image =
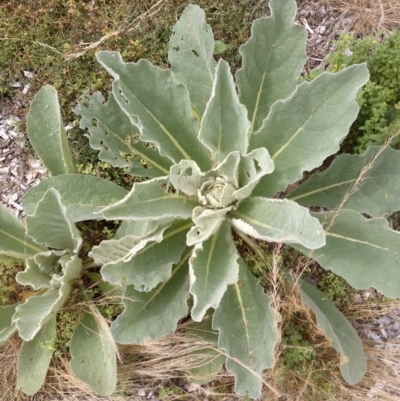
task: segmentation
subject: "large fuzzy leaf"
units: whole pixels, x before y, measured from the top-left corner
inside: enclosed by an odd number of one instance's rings
[[[298,243],[310,249],[314,249],[319,248],[325,244],[325,235],[322,227],[318,220],[310,215],[308,209],[302,207],[291,201],[275,199],[268,199],[256,197],[247,199],[240,204],[237,210],[231,212],[232,222],[237,229],[255,238],[272,242],[283,242],[289,244]]]
[[[146,60],[141,60],[137,63],[124,63],[119,53],[103,51],[97,54],[97,59],[115,79],[113,83],[113,93],[118,103],[134,124],[140,129],[142,141],[154,143],[161,155],[169,158],[175,163],[179,163],[181,159],[194,160],[204,172],[210,168],[210,162],[206,150],[201,146],[197,137],[198,123],[191,110],[188,90],[184,85],[177,82],[170,70],[162,70]]]
[[[228,285],[236,283],[238,278],[238,254],[232,236],[230,222],[224,221],[213,235],[205,241],[195,246],[192,256],[189,262],[190,280],[191,284],[190,289],[194,302],[191,314],[193,320],[200,322],[209,308],[217,308],[226,290]]]
[[[13,304],[0,309],[0,346],[4,344],[10,336],[11,336],[15,333],[17,329],[14,322],[12,320],[12,316],[14,315],[17,304]]]
[[[195,344],[199,346],[198,350],[193,351],[193,354],[201,355],[204,359],[197,365],[189,369],[189,379],[190,381],[201,385],[209,382],[214,379],[221,369],[226,360],[226,356],[222,352],[218,350],[218,332],[212,329],[212,315],[209,314],[205,316],[201,322],[196,322],[192,321],[185,325],[185,333]]]
[[[186,234],[192,223],[185,220],[178,220],[168,228],[161,231],[155,235],[142,240],[129,236],[117,241],[111,240],[102,242],[99,247],[95,247],[91,253],[96,263],[106,262],[101,269],[101,273],[104,279],[112,283],[124,286],[129,285],[134,285],[137,291],[151,291],[158,283],[167,281],[170,278],[172,265],[178,263],[183,252],[186,247]]]
[[[62,204],[60,194],[53,188],[49,188],[38,203],[34,213],[26,217],[27,231],[28,235],[34,239],[38,243],[43,244],[50,248],[61,249],[70,249],[77,253],[82,243],[82,239],[80,235],[79,230],[75,227],[74,223],[67,213],[67,208]]]
[[[335,306],[333,302],[327,299],[325,294],[313,286],[303,281],[302,280],[299,289],[302,300],[305,302],[316,315],[318,325],[324,332],[331,342],[333,347],[340,353],[340,370],[347,383],[354,385],[359,382],[367,371],[367,363],[363,348],[363,344],[357,333],[351,324],[347,319]]]
[[[271,299],[248,270],[243,260],[239,258],[239,279],[237,283],[228,287],[213,318],[212,326],[219,331],[218,347],[224,351],[227,358],[225,367],[228,371],[235,375],[235,392],[240,395],[248,393],[251,398],[256,398],[261,395],[263,370],[274,365],[274,348],[277,341],[277,334],[274,313],[271,307]]]
[[[166,282],[160,284],[150,292],[140,292],[135,290],[133,286],[127,286],[123,299],[125,310],[111,325],[111,330],[116,341],[123,344],[140,343],[147,339],[151,339],[155,340],[167,335],[175,332],[179,320],[186,315],[188,310],[187,301],[189,290],[188,260],[192,251],[190,250],[184,254],[181,260],[172,270],[171,278]]]
[[[211,95],[213,81],[215,73],[215,61],[213,57],[214,41],[212,30],[210,26],[206,24],[204,11],[197,6],[190,4],[184,11],[179,20],[175,25],[170,39],[168,56],[173,74],[177,80],[185,84],[189,91],[190,99],[200,116],[204,113],[207,103]]]
[[[389,228],[387,220],[382,218],[367,219],[357,212],[350,210],[342,210],[338,212],[313,213],[313,216],[317,217],[323,225],[326,232],[326,246],[311,252],[296,245],[294,247],[302,251],[316,261],[323,267],[341,276],[356,289],[365,289],[373,287],[386,296],[395,298],[400,297],[400,233]]]
[[[50,85],[46,85],[37,94],[31,105],[30,111],[27,117],[27,128],[30,141],[39,156],[47,168],[53,176],[61,174],[71,174],[75,173],[75,164],[69,148],[68,141],[65,133],[56,89]]]
[[[100,313],[88,312],[84,314],[82,320],[76,328],[72,336],[70,350],[72,358],[71,361],[71,367],[73,372],[79,379],[88,384],[91,389],[98,394],[104,396],[109,396],[115,391],[117,374],[116,361],[116,351],[114,341],[107,323]]]
[[[74,110],[75,113],[81,115],[80,128],[89,130],[89,141],[90,145],[93,149],[100,150],[99,157],[103,161],[107,162],[116,167],[128,167],[131,174],[137,176],[154,177],[167,175],[171,164],[170,160],[159,155],[157,151],[139,140],[138,128],[134,125],[118,104],[112,92],[108,92],[108,100],[106,103],[101,93],[97,92],[88,98],[88,105],[84,106],[81,102]],[[146,168],[142,163],[146,163]]]
[[[17,306],[15,313],[12,319],[16,326],[22,339],[26,341],[31,341],[44,326],[51,320],[64,304],[68,297],[71,291],[71,284],[66,283],[58,290],[54,290],[45,294],[32,296],[25,301],[24,303]]]
[[[32,340],[23,342],[19,352],[17,366],[17,384],[26,395],[34,395],[41,387],[45,380],[50,362],[55,348],[56,332],[56,317],[54,315]]]
[[[400,165],[400,151],[394,150],[390,147],[370,147],[363,155],[353,155],[343,154],[336,157],[329,168],[322,173],[313,175],[287,197],[305,206],[318,206],[325,207],[331,210],[341,207],[347,209],[355,210],[361,213],[366,213],[371,216],[378,217],[400,210],[400,183],[399,179]]]
[[[263,177],[252,194],[268,197],[274,196],[277,192],[285,190],[288,185],[302,178],[304,171],[309,171],[320,166],[325,159],[339,150],[340,142],[347,134],[351,124],[357,116],[359,108],[355,99],[358,90],[367,82],[369,74],[365,64],[352,66],[336,74],[326,73],[322,74],[310,82],[306,82],[298,86],[295,92],[288,99],[277,101],[272,107],[261,128],[251,137],[249,149],[266,147],[275,163],[274,173]]]
[[[234,81],[230,71],[229,64],[222,59],[219,60],[211,97],[207,104],[207,107],[202,119],[199,135],[200,140],[210,151],[213,162],[218,165],[225,159],[227,155],[233,151],[239,151],[244,154],[247,150],[248,144],[248,138],[247,134],[251,123],[248,121],[246,108],[240,103],[237,95]]]
[[[242,46],[239,51],[243,58],[242,67],[236,74],[240,100],[246,107],[248,111],[248,117],[251,122],[250,135],[258,130],[267,116],[272,104],[276,101],[288,97],[295,89],[304,64],[307,58],[305,48],[307,35],[305,28],[294,23],[296,12],[296,4],[294,0],[270,0],[271,16],[254,21],[251,31],[251,37],[247,43]]]
[[[155,220],[177,218],[186,218],[190,217],[193,208],[199,204],[196,199],[188,199],[185,195],[177,193],[168,193],[169,180],[166,176],[141,183],[135,183],[132,189],[125,198],[111,206],[104,208],[101,212],[104,218],[108,219]]]
[[[100,219],[101,216],[94,213],[101,209],[120,200],[129,193],[123,188],[105,179],[89,175],[77,174],[79,175],[63,175],[46,179],[41,182],[26,193],[23,200],[24,211],[28,214],[33,214],[38,203],[48,189],[53,188],[60,193],[62,203],[67,207],[67,213],[71,218],[75,222],[86,220],[91,220]]]
[[[8,211],[4,206],[0,204],[0,253],[3,254],[18,258],[27,258],[45,250],[45,248],[41,245],[36,244],[26,233],[26,229],[21,220]]]

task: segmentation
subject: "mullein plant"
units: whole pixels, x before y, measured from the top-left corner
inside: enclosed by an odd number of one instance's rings
[[[78,238],[72,226],[77,221],[95,219],[118,220],[122,223],[114,238],[103,241],[89,252],[91,271],[97,268],[104,280],[121,289],[124,310],[112,323],[110,328],[89,311],[80,325],[80,336],[87,335],[87,344],[94,340],[91,332],[106,342],[85,348],[98,354],[99,369],[95,380],[84,376],[87,370],[77,368],[78,341],[71,341],[72,366],[76,375],[88,383],[97,393],[110,394],[115,386],[115,352],[112,343],[129,344],[158,339],[175,331],[179,320],[191,316],[187,329],[203,337],[211,346],[206,350],[213,358],[213,368],[216,374],[222,365],[235,376],[235,393],[256,398],[262,393],[263,371],[274,366],[274,350],[279,340],[277,316],[271,297],[253,275],[238,251],[236,237],[290,245],[348,281],[356,289],[375,288],[388,297],[400,297],[399,233],[390,228],[384,217],[400,209],[400,153],[387,146],[370,148],[362,155],[339,155],[324,172],[312,175],[290,193],[287,187],[301,180],[337,151],[358,113],[357,92],[369,80],[366,65],[355,65],[336,73],[323,73],[311,82],[298,83],[305,60],[306,29],[294,23],[296,4],[294,0],[270,0],[271,16],[254,20],[250,39],[240,49],[242,66],[233,78],[227,61],[213,59],[214,37],[199,6],[189,5],[175,26],[170,40],[169,53],[170,69],[161,69],[144,60],[134,63],[124,62],[118,52],[98,52],[97,59],[115,80],[106,100],[101,94],[86,95],[74,111],[81,116],[80,127],[88,130],[90,146],[100,151],[99,158],[115,166],[126,168],[139,179],[128,192],[105,180],[63,171],[42,182],[25,195],[26,224],[19,223],[24,246],[48,246],[79,255],[79,244],[47,244],[30,223],[34,215],[40,220],[48,198],[71,220],[67,225],[73,238]],[[367,368],[362,342],[349,322],[317,288],[300,279],[299,291],[303,300],[315,314],[318,323],[341,356],[340,370],[347,383],[354,384],[361,380]],[[33,104],[30,117],[35,124],[30,133],[39,132],[49,112],[59,113],[54,96]],[[21,335],[18,310],[2,309],[0,319],[8,313],[10,324]],[[282,269],[282,277],[290,285],[295,285],[289,273]],[[29,263],[25,275],[43,274],[40,266],[30,272]],[[87,271],[84,262],[77,276],[84,277]],[[100,378],[108,383],[106,389],[98,389]],[[7,329],[1,329],[3,341],[7,338]],[[34,278],[23,282],[34,287]],[[45,164],[48,157],[37,150]],[[46,141],[54,140],[50,131]],[[66,145],[60,140],[57,149]]]

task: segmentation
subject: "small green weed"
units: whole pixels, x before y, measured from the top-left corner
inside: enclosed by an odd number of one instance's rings
[[[337,49],[328,59],[329,69],[335,72],[340,70],[347,66],[366,62],[370,73],[370,80],[361,91],[358,98],[360,109],[359,114],[342,146],[344,152],[353,150],[359,153],[363,152],[370,146],[383,145],[396,132],[400,129],[400,32],[395,32],[387,38],[380,34],[375,37],[370,36],[357,40],[347,33],[335,42]],[[394,147],[399,147],[400,142],[397,137],[392,143]]]

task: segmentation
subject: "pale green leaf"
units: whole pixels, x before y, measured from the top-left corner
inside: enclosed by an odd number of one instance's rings
[[[272,242],[282,242],[288,244],[301,244],[310,249],[314,249],[322,247],[325,243],[325,235],[322,227],[318,220],[310,215],[308,209],[302,207],[291,201],[276,199],[269,199],[256,197],[247,199],[240,204],[237,210],[232,211],[230,215],[233,225],[240,231],[255,238]]]
[[[90,255],[94,258],[95,262],[103,260],[107,260],[104,256],[99,258],[100,251],[104,254],[108,253],[108,260],[115,259],[104,264],[101,270],[101,274],[106,281],[123,286],[130,285],[134,285],[137,291],[151,291],[158,283],[167,281],[170,278],[172,265],[178,263],[183,252],[186,247],[186,234],[192,223],[185,220],[178,220],[168,228],[161,231],[157,235],[141,240],[136,239],[133,237],[126,237],[118,241],[103,241],[99,247],[94,247]]]
[[[144,238],[148,236],[153,234],[164,227],[170,225],[174,219],[169,220],[159,220],[161,221],[153,220],[136,220],[138,221],[130,220],[124,220],[118,229],[113,239],[118,240],[123,238],[127,236],[132,236],[138,238]]]
[[[251,37],[247,43],[241,46],[239,51],[243,58],[242,67],[236,74],[240,100],[246,107],[248,111],[248,117],[251,122],[250,135],[258,130],[267,116],[272,105],[276,101],[287,97],[295,90],[300,74],[307,59],[305,50],[307,34],[305,28],[294,23],[296,12],[296,4],[294,0],[271,0],[269,4],[271,9],[271,16],[254,20],[251,31]],[[277,133],[282,134],[278,129]]]
[[[118,104],[112,92],[108,92],[108,100],[106,103],[101,93],[97,92],[88,98],[88,106],[81,103],[74,109],[75,113],[81,115],[80,128],[89,130],[89,141],[90,145],[93,149],[100,150],[99,157],[103,161],[107,162],[116,167],[128,167],[131,174],[137,176],[154,177],[167,175],[171,164],[170,160],[159,155],[157,151],[139,140],[138,128],[134,125]],[[142,164],[146,162],[146,167]]]
[[[191,382],[201,385],[206,384],[215,378],[215,376],[220,372],[222,365],[226,362],[226,357],[222,352],[218,350],[218,332],[213,330],[211,326],[212,315],[206,315],[201,322],[196,322],[192,321],[185,325],[185,333],[192,342],[200,348],[191,353],[196,359],[199,358],[199,363],[195,364],[192,363],[188,373],[189,373],[188,377]]]
[[[22,339],[26,341],[31,341],[44,326],[51,320],[64,304],[68,297],[71,291],[71,284],[65,283],[59,290],[55,290],[39,295],[32,296],[23,303],[17,306],[15,313],[12,319],[16,326]]]
[[[225,219],[226,214],[231,210],[231,208],[215,209],[210,209],[199,206],[194,209],[193,212],[192,219],[195,224],[190,230],[187,235],[187,245],[190,246],[200,244],[205,241],[209,238],[218,230]]]
[[[193,307],[191,312],[191,316],[194,321],[200,322],[209,308],[217,308],[226,290],[228,285],[235,284],[238,279],[238,254],[232,237],[231,226],[227,221],[224,221],[216,232],[205,241],[196,245],[189,261],[190,283],[190,292],[193,296]]]
[[[227,45],[222,41],[220,40],[216,40],[215,43],[215,45],[213,53],[214,55],[218,55],[223,53],[229,49],[231,47]]]
[[[353,385],[357,384],[362,378],[367,370],[367,363],[362,342],[354,328],[344,315],[337,309],[333,302],[327,299],[325,294],[313,286],[301,280],[299,289],[301,297],[305,304],[315,313],[318,325],[324,332],[330,341],[332,346],[340,353],[340,370],[344,378],[348,384]]]
[[[52,287],[57,288],[61,287],[65,283],[70,283],[75,280],[81,277],[83,263],[78,254],[70,253],[66,253],[59,258],[58,262],[61,268],[52,275],[51,284]]]
[[[250,123],[247,118],[247,113],[246,109],[239,101],[234,82],[230,69],[229,64],[221,58],[217,67],[216,74],[211,96],[201,122],[201,127],[199,133],[199,139],[210,151],[213,162],[218,165],[233,151],[239,151],[244,154],[247,150],[248,144],[248,138],[247,134],[250,127]]]
[[[382,218],[367,219],[357,212],[350,210],[342,210],[338,212],[313,213],[321,222],[326,232],[326,246],[311,252],[297,245],[293,246],[315,260],[323,267],[332,271],[336,274],[343,277],[350,285],[359,290],[373,287],[386,296],[394,298],[400,297],[400,233],[389,228],[387,220]]]
[[[248,270],[243,260],[239,258],[239,279],[237,283],[228,287],[213,318],[212,326],[219,331],[218,347],[224,351],[227,358],[225,367],[228,371],[235,375],[235,391],[239,396],[248,393],[251,398],[256,398],[261,395],[263,370],[274,366],[274,348],[277,341],[277,332],[274,313],[271,307],[271,298],[264,292],[264,288],[260,286]]]
[[[359,108],[355,99],[358,90],[367,82],[369,74],[365,64],[351,66],[338,73],[323,73],[312,81],[303,83],[297,87],[296,91],[288,99],[277,101],[272,107],[261,128],[251,137],[249,150],[261,147],[266,147],[275,163],[274,173],[263,177],[253,193],[260,196],[271,197],[280,191],[284,191],[288,185],[297,181],[303,177],[303,171],[309,171],[320,166],[325,159],[339,150],[340,143],[347,134],[350,127],[357,115]]]
[[[25,271],[17,273],[16,279],[21,285],[30,286],[35,290],[37,290],[51,287],[51,274],[55,272],[55,270],[58,266],[58,260],[66,251],[58,251],[50,250],[52,251],[38,253],[34,257],[27,259]]]
[[[185,195],[177,193],[168,193],[169,181],[168,177],[162,177],[143,182],[134,184],[132,190],[123,199],[111,206],[104,208],[101,212],[104,218],[112,220],[118,219],[145,220],[163,220],[172,218],[172,217],[185,219],[190,217],[192,212],[193,208],[199,204],[196,199],[188,199]]]
[[[197,137],[198,129],[198,122],[192,113],[188,89],[182,84],[178,83],[170,70],[163,70],[153,65],[146,60],[141,60],[137,63],[124,63],[119,53],[104,51],[97,54],[97,59],[115,79],[113,83],[113,93],[119,105],[130,118],[133,124],[137,125],[141,133],[140,139],[145,142],[153,143],[159,151],[161,155],[170,158],[175,164],[184,159],[195,161],[204,172],[210,168],[210,161],[206,150],[201,146]]]
[[[172,71],[177,80],[185,84],[189,91],[191,104],[193,104],[201,117],[205,110],[207,102],[211,95],[216,63],[213,57],[214,41],[212,30],[210,26],[206,24],[204,11],[196,5],[190,4],[184,11],[179,20],[175,25],[170,39],[169,46],[168,58],[170,62]]]
[[[166,282],[160,284],[150,292],[140,292],[135,290],[133,286],[127,286],[123,299],[125,310],[111,325],[111,331],[116,341],[123,344],[140,343],[147,339],[156,340],[164,336],[175,332],[179,320],[186,315],[188,311],[187,300],[189,293],[189,287],[188,260],[191,254],[192,250],[188,250],[184,255],[181,260],[172,270],[171,278]]]
[[[38,203],[34,213],[26,217],[27,233],[31,237],[37,242],[45,245],[50,248],[61,249],[70,249],[77,253],[82,243],[82,240],[79,230],[75,227],[73,220],[67,215],[67,209],[62,203],[60,194],[54,188],[50,188],[45,193],[42,198]]]
[[[43,328],[36,334],[35,338],[30,341],[25,341],[23,342],[19,352],[17,366],[17,385],[26,395],[33,395],[38,392],[44,383],[53,353],[55,348],[56,332],[56,318],[54,315]]]
[[[35,150],[53,177],[60,174],[74,174],[76,169],[74,161],[68,144],[68,140],[65,133],[56,89],[50,85],[45,85],[37,94],[31,105],[30,111],[27,117],[27,127],[29,139]]]
[[[76,328],[72,336],[70,350],[72,358],[71,361],[71,368],[75,376],[87,384],[96,393],[103,396],[109,396],[115,391],[117,374],[116,359],[116,347],[107,323],[100,313],[85,313],[82,320]]]
[[[41,182],[26,193],[23,200],[24,211],[28,214],[33,214],[38,203],[48,189],[53,188],[60,193],[62,204],[66,206],[68,214],[74,222],[99,219],[102,217],[95,213],[101,209],[120,200],[129,193],[123,188],[105,179],[89,175],[78,174],[76,175],[63,175],[46,179]]]
[[[224,159],[220,165],[215,166],[212,170],[207,173],[207,178],[210,176],[216,177],[219,175],[223,177],[225,181],[232,184],[235,188],[239,188],[239,168],[241,160],[241,154],[237,151],[233,151]]]
[[[394,150],[390,147],[370,147],[363,155],[354,155],[342,154],[336,157],[329,168],[320,174],[314,174],[304,183],[295,190],[287,197],[305,206],[318,206],[330,209],[345,208],[368,214],[375,217],[391,214],[396,211],[400,210],[400,183],[399,179],[400,165],[400,150]]]
[[[12,320],[13,315],[14,315],[17,304],[6,306],[0,309],[0,346],[4,344],[16,331],[17,329],[14,322]]]
[[[182,160],[179,164],[173,165],[170,170],[170,181],[173,186],[175,190],[180,191],[184,193],[189,196],[193,196],[197,195],[197,192],[200,187],[204,174],[200,170],[196,163],[192,160]]]
[[[236,190],[233,195],[236,199],[240,201],[249,197],[256,186],[264,175],[272,173],[274,169],[274,163],[268,152],[265,148],[258,148],[260,149],[255,149],[248,154],[241,157],[239,171],[239,185],[240,189]]]
[[[41,245],[36,244],[26,233],[26,229],[21,220],[15,216],[2,205],[0,203],[0,254],[5,254],[14,257],[24,259],[37,253],[45,250],[45,248]]]

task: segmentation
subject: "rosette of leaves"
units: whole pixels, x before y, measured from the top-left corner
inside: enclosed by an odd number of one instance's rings
[[[115,79],[107,101],[98,93],[88,98],[74,110],[82,116],[81,127],[89,129],[89,140],[104,161],[129,167],[135,175],[152,178],[147,181],[136,183],[126,197],[98,212],[105,218],[125,221],[116,237],[93,248],[91,255],[106,281],[125,287],[124,312],[111,324],[111,332],[118,343],[139,343],[148,338],[157,339],[175,331],[178,320],[188,314],[188,298],[192,303],[190,314],[196,328],[208,311],[213,312],[209,329],[197,329],[215,342],[209,348],[218,355],[216,373],[223,361],[227,370],[236,376],[236,393],[259,397],[262,387],[262,370],[274,365],[274,348],[278,340],[275,317],[270,297],[248,270],[235,245],[235,233],[260,240],[287,244],[300,250],[323,266],[342,276],[357,289],[374,287],[388,296],[399,297],[399,234],[391,229],[383,216],[400,208],[398,177],[399,153],[389,148],[372,148],[362,156],[340,155],[326,172],[313,176],[291,193],[286,189],[337,152],[359,110],[354,97],[369,78],[366,65],[355,65],[335,74],[323,73],[311,82],[298,83],[305,60],[306,30],[294,22],[296,11],[295,1],[270,0],[271,15],[254,21],[249,41],[239,49],[244,61],[234,80],[227,62],[213,59],[214,40],[211,28],[205,22],[204,12],[196,5],[189,5],[174,28],[168,53],[171,69],[161,69],[144,60],[134,63],[123,61],[118,52],[98,52],[97,59]],[[356,384],[366,372],[366,360],[361,342],[348,320],[315,288],[301,281],[300,291],[303,299],[314,312],[320,325],[341,355],[341,371],[347,383]],[[304,206],[317,206],[320,212],[311,212]]]
[[[0,345],[4,344],[16,331],[23,341],[19,352],[17,371],[17,384],[25,394],[32,395],[38,391],[44,382],[55,347],[56,337],[57,314],[69,300],[76,283],[85,273],[85,264],[81,257],[83,240],[75,222],[99,218],[93,213],[125,195],[125,190],[110,182],[99,178],[74,174],[74,163],[64,131],[56,92],[54,88],[47,86],[40,91],[32,104],[28,119],[28,129],[31,142],[52,176],[30,190],[23,199],[25,210],[28,214],[24,221],[15,217],[5,207],[0,205],[0,253],[25,260],[26,269],[16,275],[16,282],[30,288],[31,296],[22,302],[0,309]],[[70,351],[72,355],[71,367],[74,374],[99,394],[108,395],[115,391],[116,379],[116,357],[115,346],[108,325],[93,303],[81,293],[81,301],[87,301],[88,306],[84,311],[82,321],[78,323],[70,343]],[[83,284],[80,288],[86,293]]]

